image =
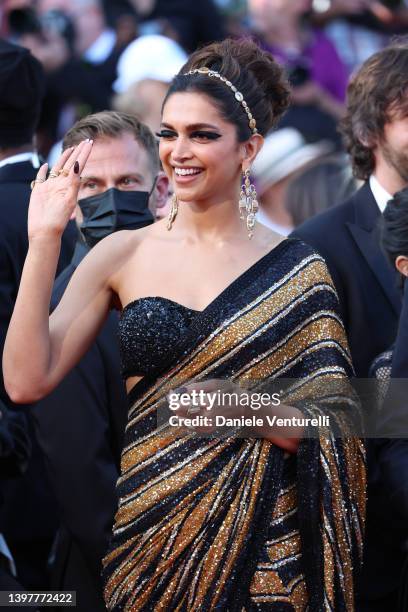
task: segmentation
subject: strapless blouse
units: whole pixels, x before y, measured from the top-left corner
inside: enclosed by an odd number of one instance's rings
[[[169,299],[161,297],[145,297],[136,300],[126,305],[121,314],[119,321],[119,340],[122,377],[127,378],[133,376],[143,376],[165,364],[174,345],[187,330],[198,311],[189,308]]]

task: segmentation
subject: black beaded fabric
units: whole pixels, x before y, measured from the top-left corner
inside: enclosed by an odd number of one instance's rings
[[[122,312],[119,322],[119,338],[122,376],[126,378],[133,376],[143,376],[165,364],[174,345],[187,330],[198,311],[194,310],[164,297],[144,297],[133,301],[126,305]]]

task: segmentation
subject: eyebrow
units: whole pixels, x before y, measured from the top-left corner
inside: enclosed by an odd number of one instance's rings
[[[137,172],[129,172],[122,175],[121,175],[114,180],[119,181],[125,179],[123,178],[133,177],[137,179],[139,181],[143,181],[143,176]],[[81,175],[81,180],[84,181],[89,181],[91,180],[97,182],[101,182],[105,180],[105,178],[103,177],[96,177],[91,175],[87,176]]]
[[[186,129],[191,131],[196,130],[202,129],[204,128],[216,130],[220,131],[220,128],[211,124],[203,123],[194,123],[196,124],[191,124],[186,126]],[[165,123],[161,123],[161,126],[170,129],[175,129],[169,124]]]

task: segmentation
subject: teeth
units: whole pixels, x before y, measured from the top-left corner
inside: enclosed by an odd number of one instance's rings
[[[198,169],[191,169],[179,168],[175,168],[175,173],[178,175],[190,175],[197,174],[202,170]]]

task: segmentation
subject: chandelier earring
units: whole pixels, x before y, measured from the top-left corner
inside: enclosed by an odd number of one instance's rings
[[[241,219],[245,221],[248,233],[248,237],[250,240],[253,236],[256,219],[256,213],[258,209],[257,195],[255,187],[250,180],[250,170],[246,169],[243,173],[243,182],[240,194],[239,209]]]
[[[168,217],[167,226],[167,230],[170,231],[172,227],[172,225],[177,215],[178,211],[178,200],[176,195],[175,192],[172,196],[171,201],[171,208]]]

